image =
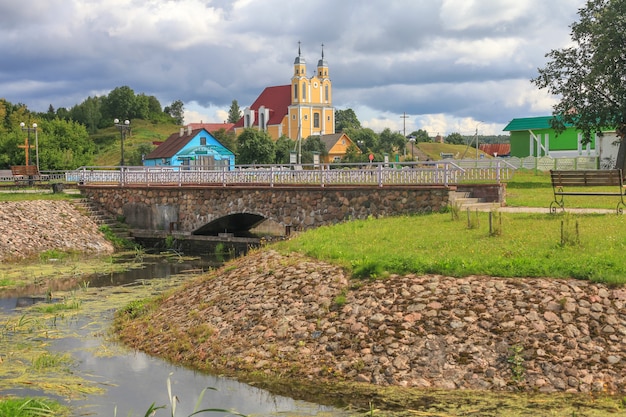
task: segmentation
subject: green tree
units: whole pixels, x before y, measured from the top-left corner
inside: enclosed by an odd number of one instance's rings
[[[237,100],[232,100],[232,101],[228,114],[228,123],[237,123],[241,117],[242,116],[240,108],[238,104]]]
[[[247,128],[241,133],[237,139],[237,164],[272,164],[275,159],[275,145],[273,140],[265,131],[261,131],[251,128]]]
[[[57,118],[50,121],[42,121],[40,127],[39,142],[40,170],[64,170],[75,169],[81,166],[93,165],[94,145],[90,139],[85,126],[77,122],[62,120]]]
[[[430,142],[432,141],[428,134],[428,132],[422,129],[418,129],[420,130],[414,131],[408,136],[411,136],[415,138],[416,143],[423,142]]]
[[[626,43],[626,0],[588,0],[585,6],[579,10],[580,21],[571,24],[571,38],[574,45],[561,49],[553,50],[546,54],[549,60],[545,67],[538,70],[539,75],[530,81],[541,89],[547,89],[550,93],[560,97],[559,102],[553,106],[553,115],[552,124],[556,131],[561,133],[569,123],[582,132],[585,143],[589,142],[595,133],[614,128],[621,139],[616,166],[623,169],[625,165],[626,148],[624,144],[626,136],[626,55],[624,47]]]
[[[301,163],[313,163],[313,156],[314,152],[318,153],[322,156],[327,156],[328,152],[325,145],[321,140],[320,136],[314,135],[309,137],[302,143],[302,148]]]
[[[397,132],[392,132],[390,128],[385,128],[379,135],[378,147],[374,150],[377,152],[390,154],[404,150],[407,140],[403,135]]]
[[[228,131],[224,128],[222,128],[217,131],[211,133],[223,146],[232,152],[236,154],[237,146],[237,138],[235,132],[232,130]]]
[[[113,124],[113,120],[117,118],[121,120],[127,119],[131,119],[137,110],[135,100],[136,99],[134,91],[129,86],[124,86],[122,87],[118,87],[111,91],[106,98],[104,98],[102,105],[102,114],[109,126]]]
[[[181,100],[177,100],[172,102],[170,106],[165,107],[164,112],[171,116],[174,120],[176,124],[180,125],[184,125],[184,105]]]
[[[378,143],[379,137],[371,128],[365,128],[361,129],[350,130],[346,132],[353,142],[358,146],[361,151],[365,153],[369,152],[374,151],[378,148]]]
[[[461,134],[457,132],[452,132],[454,133],[450,133],[445,139],[445,142],[451,144],[465,144],[465,139]]]
[[[284,135],[282,135],[275,143],[275,164],[286,164],[290,163],[290,153],[294,150],[296,142]]]
[[[344,110],[335,110],[335,132],[337,133],[344,132],[351,129],[361,129],[361,125],[355,113],[352,109],[348,109]]]

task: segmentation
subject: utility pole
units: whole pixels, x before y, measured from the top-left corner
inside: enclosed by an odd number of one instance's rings
[[[409,116],[406,115],[406,112],[404,112],[402,116],[399,117],[403,118],[403,128],[404,136],[406,139],[406,120]]]

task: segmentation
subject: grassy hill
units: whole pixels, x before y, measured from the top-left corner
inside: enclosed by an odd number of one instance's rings
[[[415,145],[418,150],[432,160],[438,160],[442,159],[440,155],[442,153],[449,153],[454,155],[454,159],[476,159],[476,149],[471,147],[468,148],[467,145],[456,145],[444,143],[423,142]],[[479,155],[485,155],[485,157],[491,157],[479,150]]]
[[[124,146],[125,160],[129,161],[132,155],[137,152],[137,148],[142,144],[152,145],[153,141],[165,141],[170,135],[179,131],[180,126],[170,123],[160,123],[137,119],[131,122],[131,130],[125,135]],[[97,148],[94,163],[97,166],[104,166],[119,165],[121,153],[121,138],[119,129],[114,126],[99,131],[91,136]]]

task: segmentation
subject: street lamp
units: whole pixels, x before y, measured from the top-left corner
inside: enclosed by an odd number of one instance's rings
[[[115,126],[119,128],[121,137],[121,159],[120,166],[124,166],[125,165],[124,156],[124,138],[125,140],[126,131],[130,129],[130,121],[126,120],[122,123],[121,124],[119,119],[114,119],[114,122]]]
[[[414,144],[416,140],[415,136],[410,136],[409,138],[409,142],[411,142],[411,160],[414,161]]]
[[[23,131],[27,132],[27,142],[25,147],[26,153],[26,165],[29,166],[30,142],[30,133],[31,131],[35,133],[35,137],[36,143],[35,145],[36,149],[36,163],[37,171],[39,171],[39,160],[38,147],[37,124],[35,123],[32,124],[32,128],[30,127],[26,127],[26,123],[22,122],[21,121],[20,126]]]

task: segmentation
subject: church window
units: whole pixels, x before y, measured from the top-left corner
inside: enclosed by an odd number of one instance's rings
[[[298,98],[298,88],[297,84],[294,84],[294,99],[297,100]]]
[[[306,100],[306,83],[302,83],[302,100]]]
[[[325,85],[325,101],[328,102],[329,100],[329,86],[327,85]]]
[[[319,128],[320,126],[320,117],[319,113],[314,113],[314,128]]]

